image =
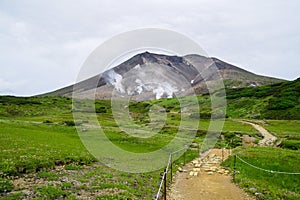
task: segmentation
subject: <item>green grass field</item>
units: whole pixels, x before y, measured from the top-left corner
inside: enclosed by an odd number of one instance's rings
[[[149,173],[133,174],[117,171],[98,163],[94,157],[86,150],[77,133],[73,119],[72,111],[79,112],[72,105],[71,99],[55,97],[32,97],[28,98],[0,97],[0,146],[1,150],[0,175],[0,197],[4,199],[20,199],[25,198],[23,190],[30,190],[33,199],[53,199],[58,198],[75,199],[85,195],[91,195],[96,199],[152,199],[158,188],[162,170]],[[194,142],[200,143],[204,140],[208,128],[211,124],[209,119],[210,115],[210,103],[207,95],[198,96],[201,109],[200,113],[203,117],[200,121],[194,117],[194,110],[183,114],[185,118],[181,118],[180,106],[177,99],[164,99],[140,103],[131,102],[129,109],[136,124],[142,127],[150,128],[158,133],[149,139],[137,138],[127,134],[119,128],[112,115],[110,102],[103,100],[96,101],[95,106],[98,120],[107,137],[115,144],[125,150],[138,153],[154,151],[169,143],[177,132],[180,122],[184,120],[185,128],[183,132],[188,134],[194,131],[195,126],[199,125]],[[241,186],[249,189],[248,185],[254,184],[263,197],[288,197],[292,199],[299,196],[299,190],[291,187],[297,187],[286,179],[280,184],[272,179],[263,179],[263,175],[259,176],[256,184],[256,177],[252,177],[254,173],[243,173],[243,169],[252,170],[241,163],[237,166],[242,167],[237,179]],[[278,168],[265,164],[261,167],[269,167],[280,170],[298,170],[299,151],[295,150],[252,148],[239,155],[248,161],[257,164],[267,162],[268,159],[275,160]],[[246,134],[255,137],[257,132],[252,126],[240,123],[228,117],[225,122],[222,133],[226,140],[217,142],[217,147],[224,147],[230,141],[232,147],[241,145],[241,139],[237,136]],[[282,121],[268,120],[264,127],[279,137],[286,138],[290,141],[299,140],[300,131],[298,127],[299,121]],[[163,106],[166,111],[166,124],[159,128],[155,123],[150,121],[149,110],[153,105]],[[33,181],[29,189],[24,186],[12,186],[19,177]],[[86,129],[88,134],[93,132],[93,128],[83,125],[92,120],[87,117],[77,122],[81,130]],[[197,149],[189,150],[186,156],[186,162],[197,156]],[[182,100],[191,106],[195,103],[188,96]],[[183,164],[183,158],[181,158],[174,164],[175,168]],[[299,185],[299,180],[292,177],[293,182]],[[163,122],[160,118],[155,118],[157,123]],[[278,158],[273,157],[278,154],[285,155]],[[231,158],[225,164],[230,167]],[[287,190],[282,194],[275,191]],[[286,164],[286,168],[281,168],[282,163]],[[81,106],[85,106],[85,102],[81,102]],[[126,127],[133,128],[133,124]],[[236,116],[232,110],[231,115]],[[218,118],[214,122],[218,123]]]
[[[71,100],[66,98],[50,98],[42,97],[24,98],[2,97],[0,112],[0,134],[1,138],[0,143],[1,152],[0,175],[0,197],[4,199],[15,199],[28,198],[22,192],[25,187],[14,187],[12,184],[17,177],[24,177],[33,176],[35,181],[43,179],[42,183],[34,184],[30,187],[31,193],[34,195],[29,198],[40,199],[53,199],[57,198],[72,199],[78,198],[78,195],[73,195],[83,191],[94,198],[101,199],[152,199],[156,193],[158,188],[162,170],[140,174],[131,174],[111,169],[99,163],[95,159],[82,144],[75,127],[73,122],[73,116],[71,110]],[[96,108],[98,118],[105,133],[110,139],[114,143],[125,150],[139,153],[152,151],[158,149],[170,141],[175,133],[179,120],[171,121],[176,114],[170,114],[169,119],[169,124],[164,127],[160,133],[156,135],[154,139],[143,140],[135,137],[131,137],[121,132],[114,121],[110,112],[110,104],[106,101],[97,101]],[[197,156],[197,150],[188,150],[186,157],[186,162]],[[174,163],[174,170],[179,166],[183,164],[183,158],[181,158]],[[56,167],[63,167],[63,173],[57,171]],[[88,133],[94,129],[82,126],[82,128],[88,129]],[[131,109],[139,110],[138,106]],[[142,116],[142,120],[147,116]],[[13,194],[8,192],[13,190]]]
[[[257,196],[258,199],[291,199],[295,200],[300,198],[300,187],[299,182],[300,178],[300,174],[296,175],[290,174],[281,174],[263,171],[255,168],[246,164],[237,158],[236,163],[236,170],[235,181],[243,188],[247,191]],[[234,150],[236,154],[245,161],[257,167],[268,170],[294,173],[292,172],[300,173],[300,151],[277,149],[279,148],[257,147],[250,148],[241,148]],[[223,165],[229,167],[233,174],[234,166],[234,160],[232,155],[230,158],[223,163]]]
[[[1,177],[9,181],[12,177],[21,176],[28,174],[44,174],[43,177],[50,180],[54,179],[58,181],[70,175],[70,179],[79,180],[80,184],[76,186],[65,187],[64,185],[73,183],[70,181],[54,185],[35,186],[34,192],[39,193],[36,197],[37,199],[46,197],[51,199],[54,198],[72,198],[74,192],[84,189],[85,185],[92,186],[88,190],[95,192],[103,189],[103,195],[98,195],[98,199],[151,199],[156,192],[159,183],[161,171],[141,174],[133,174],[122,172],[108,168],[95,160],[82,144],[74,127],[60,124],[48,124],[28,122],[14,121],[5,120],[0,123],[1,128],[0,132],[1,138],[0,142],[1,150],[1,164],[0,162]],[[122,143],[121,147],[127,147],[127,150],[142,152],[139,145],[132,145],[133,140],[128,139],[127,143]],[[83,172],[71,175],[68,171],[64,174],[59,174],[54,170],[56,166],[62,166],[66,169],[81,171]],[[188,151],[186,158],[188,162],[197,155],[197,151]],[[124,141],[124,137],[112,134],[112,140]],[[0,181],[0,191],[3,193],[8,184]],[[20,198],[14,194],[4,197],[8,199]],[[155,143],[151,144],[147,143],[143,146],[156,147]],[[91,166],[94,170],[84,170],[86,166]],[[182,159],[177,161],[177,167],[183,163]],[[114,195],[114,190],[122,191]],[[8,191],[14,189],[8,187]],[[18,195],[22,195],[19,191]]]
[[[20,173],[27,173],[39,171],[47,168],[51,168],[55,165],[62,164],[60,165],[71,163],[82,164],[89,164],[95,160],[89,153],[82,144],[74,127],[70,127],[66,126],[53,124],[54,125],[41,124],[31,123],[33,122],[23,123],[19,122],[0,122],[1,129],[0,131],[1,137],[0,144],[2,161],[0,165],[1,171],[4,175],[16,175]]]
[[[300,140],[300,134],[299,136],[300,128],[300,120],[267,120],[264,126],[266,129],[276,136],[282,138],[287,138]]]

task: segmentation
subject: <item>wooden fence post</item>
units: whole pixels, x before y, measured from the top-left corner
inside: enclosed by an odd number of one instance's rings
[[[166,200],[166,196],[167,196],[166,192],[167,184],[167,172],[165,168],[164,173],[164,200]]]
[[[172,183],[172,172],[173,174],[172,169],[172,154],[170,154],[170,171],[171,169],[170,174],[171,176],[170,179]]]
[[[234,167],[233,180],[235,181],[236,167],[236,154],[234,154]]]
[[[224,160],[224,148],[222,148],[222,163]]]

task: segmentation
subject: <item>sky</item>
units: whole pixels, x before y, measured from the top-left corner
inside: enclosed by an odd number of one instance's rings
[[[83,1],[61,0],[44,1],[38,0],[0,0],[0,95],[30,96],[47,92],[69,85],[75,82],[80,69],[88,55],[98,46],[115,35],[131,30],[143,28],[161,28],[175,31],[185,35],[197,42],[211,57],[215,57],[255,73],[290,80],[300,77],[300,69],[297,59],[300,54],[300,0],[242,0],[122,0],[87,0]]]

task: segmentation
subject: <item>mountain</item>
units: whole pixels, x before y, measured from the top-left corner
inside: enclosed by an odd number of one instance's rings
[[[186,96],[195,93],[199,94],[208,92],[207,85],[212,85],[222,78],[226,88],[230,88],[253,87],[285,81],[280,79],[258,75],[245,70],[225,62],[216,58],[211,58],[193,54],[182,57],[156,54],[147,52],[136,55],[121,64],[102,73],[76,84],[74,88],[79,98],[93,97],[94,91],[96,99],[107,99],[113,96],[119,97],[128,96],[136,100],[146,100],[164,98],[170,98],[176,95]],[[68,97],[72,96],[73,89],[73,85],[42,95],[43,96],[64,96]]]

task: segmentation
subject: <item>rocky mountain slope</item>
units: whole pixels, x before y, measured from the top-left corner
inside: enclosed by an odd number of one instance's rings
[[[136,55],[121,64],[102,73],[76,84],[75,90],[77,93],[77,97],[82,98],[94,96],[98,99],[107,99],[113,96],[118,97],[131,96],[132,99],[139,100],[145,100],[165,98],[169,98],[175,96],[185,96],[194,93],[208,93],[207,85],[212,84],[222,78],[224,82],[225,87],[233,88],[248,87],[253,87],[280,82],[284,81],[283,80],[270,77],[260,76],[215,58],[210,58],[198,55],[187,55],[182,57],[156,54],[146,52]],[[73,85],[43,95],[46,96],[72,96],[73,89]]]

